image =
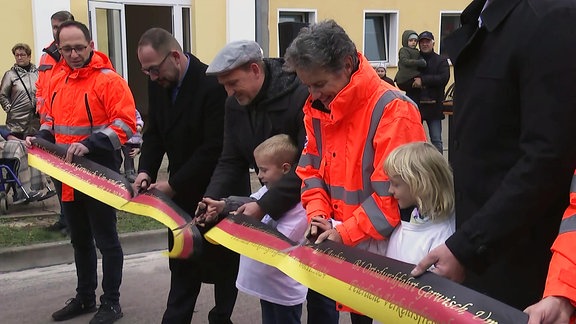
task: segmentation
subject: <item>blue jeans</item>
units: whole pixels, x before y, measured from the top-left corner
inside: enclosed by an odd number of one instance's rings
[[[440,153],[443,153],[442,132],[442,120],[438,119],[439,120],[426,120],[430,137],[431,143],[437,148]]]
[[[97,257],[94,242],[102,255],[102,270],[103,274],[102,283],[103,294],[100,299],[101,303],[114,304],[119,304],[119,290],[122,278],[123,260],[123,252],[119,240],[116,226],[117,222],[115,209],[80,192],[75,189],[75,200],[70,202],[62,202],[62,209],[67,221],[74,253],[77,276],[77,298],[88,303],[95,300],[95,291],[97,287]]]
[[[308,314],[307,319],[307,323],[337,324],[339,323],[339,313],[336,308],[336,304],[335,301],[309,288],[307,295],[307,310]]]
[[[264,300],[260,300],[262,316],[262,324],[301,324],[302,304],[291,306],[285,306],[269,302]]]

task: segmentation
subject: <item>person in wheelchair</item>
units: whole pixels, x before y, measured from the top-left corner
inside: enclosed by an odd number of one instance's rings
[[[12,187],[13,191],[13,204],[19,204],[34,201],[38,201],[46,199],[56,194],[54,190],[49,187],[48,180],[41,172],[28,166],[27,151],[23,140],[10,133],[8,129],[0,128],[0,159],[9,159],[16,158],[19,162],[19,166],[18,170],[13,170],[17,175],[18,179],[22,185],[22,187],[15,185]],[[42,192],[45,188],[46,192]]]

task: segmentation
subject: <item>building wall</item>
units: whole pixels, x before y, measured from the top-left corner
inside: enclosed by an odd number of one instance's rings
[[[227,28],[226,24],[227,18],[227,0],[192,0],[192,52],[202,61],[209,65],[212,59],[227,42]]]
[[[395,0],[365,0],[361,1],[335,0],[330,1],[318,0],[190,0],[191,12],[191,36],[192,52],[202,60],[208,64],[222,47],[228,42],[240,38],[254,39],[258,26],[253,22],[257,5],[265,1],[268,9],[268,26],[258,30],[267,32],[269,44],[262,44],[269,52],[268,56],[275,57],[279,55],[278,33],[277,29],[279,9],[305,9],[314,11],[316,21],[327,19],[335,19],[348,33],[361,52],[364,47],[364,11],[390,11],[397,12],[398,23],[395,48],[390,51],[397,51],[401,45],[401,33],[406,29],[413,29],[420,32],[426,30],[433,32],[437,38],[435,48],[438,52],[440,42],[440,12],[461,12],[471,0],[421,0],[417,1]],[[42,48],[52,40],[49,17],[55,11],[64,9],[69,10],[75,15],[76,19],[88,25],[88,0],[19,0],[19,1],[2,1],[3,12],[9,12],[0,21],[0,30],[5,31],[2,38],[4,46],[0,53],[0,71],[6,71],[15,63],[10,49],[15,43],[22,42],[29,44],[33,51],[32,62],[38,62]],[[388,73],[393,78],[396,72],[395,60],[389,64]],[[5,113],[0,110],[0,125],[5,121]],[[164,5],[173,4],[171,0],[156,0]],[[134,61],[135,55],[129,55],[129,64],[138,64]],[[132,0],[127,0],[133,5],[137,3]]]
[[[327,19],[333,19],[344,28],[361,52],[364,45],[364,11],[393,11],[398,12],[398,29],[396,53],[401,46],[401,33],[407,29],[413,29],[419,32],[430,30],[436,36],[435,48],[437,52],[440,44],[439,34],[440,30],[440,13],[444,11],[462,11],[472,0],[439,0],[431,1],[423,0],[417,1],[395,0],[368,0],[360,1],[338,0],[327,1],[317,0],[269,0],[270,56],[278,56],[278,34],[277,30],[278,18],[278,10],[283,9],[297,9],[315,10],[317,22]],[[393,77],[396,72],[396,62],[390,62],[388,70],[389,76]]]
[[[30,0],[23,0],[19,1],[3,1],[1,6],[3,14],[0,20],[0,30],[2,30],[2,47],[0,51],[0,70],[2,74],[12,66],[15,62],[11,49],[16,43],[25,43],[30,45],[34,54],[34,36],[32,16],[32,4]],[[36,62],[38,58],[33,54],[32,62]]]

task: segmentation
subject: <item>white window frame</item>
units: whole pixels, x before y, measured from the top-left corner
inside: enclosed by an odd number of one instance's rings
[[[280,42],[279,37],[278,23],[280,23],[280,17],[281,13],[302,13],[307,15],[308,21],[309,24],[313,24],[317,23],[317,9],[307,8],[277,8],[276,25],[276,42],[277,48],[276,48],[277,57],[280,52]]]
[[[399,10],[364,10],[362,15],[362,53],[364,53],[366,45],[365,43],[366,25],[366,18],[367,14],[375,15],[374,14],[385,16],[386,15],[390,15],[390,25],[388,51],[388,61],[384,61],[386,60],[370,61],[372,63],[370,64],[385,63],[389,66],[397,66],[398,60],[398,41],[399,19]]]
[[[126,30],[125,17],[124,4],[93,1],[89,1],[90,26],[92,37],[94,43],[95,49],[99,49],[98,42],[98,29],[96,25],[97,20],[96,17],[96,9],[105,9],[120,10],[120,39],[122,67],[122,76],[128,81],[128,70],[126,44]]]

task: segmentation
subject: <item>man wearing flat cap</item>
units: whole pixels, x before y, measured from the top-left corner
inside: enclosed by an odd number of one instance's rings
[[[144,189],[155,188],[170,196],[177,205],[192,215],[196,208],[196,202],[202,198],[222,150],[224,117],[225,91],[215,78],[205,75],[207,66],[192,54],[183,52],[180,45],[170,32],[160,28],[153,28],[146,31],[139,40],[137,53],[142,72],[148,76],[149,111],[146,130],[143,134],[143,142],[138,173],[134,183],[135,191]],[[231,323],[230,319],[237,296],[235,281],[238,269],[239,255],[219,245],[214,245],[203,239],[202,252],[197,259],[169,259],[171,275],[167,305],[162,320],[163,324],[188,323],[192,321],[195,305],[202,283],[213,283],[215,305],[208,314],[209,323]],[[169,176],[167,180],[156,179],[164,154],[169,160]],[[246,195],[250,191],[241,191],[238,187],[228,186],[226,195]],[[201,227],[199,231],[203,233],[209,228]],[[173,241],[169,234],[169,245]]]
[[[249,190],[249,168],[257,169],[253,154],[255,147],[270,137],[279,134],[287,134],[299,148],[299,152],[303,149],[305,138],[302,107],[308,95],[306,87],[302,85],[295,73],[283,71],[284,58],[263,58],[262,48],[255,41],[236,41],[228,44],[219,52],[208,67],[206,74],[217,76],[218,82],[224,86],[228,95],[225,106],[224,146],[222,153],[205,194],[206,199],[218,199],[226,197],[228,187],[241,182]],[[245,204],[241,209],[244,214],[260,219],[267,214],[276,220],[300,201],[301,181],[292,170],[285,176],[258,201]]]

